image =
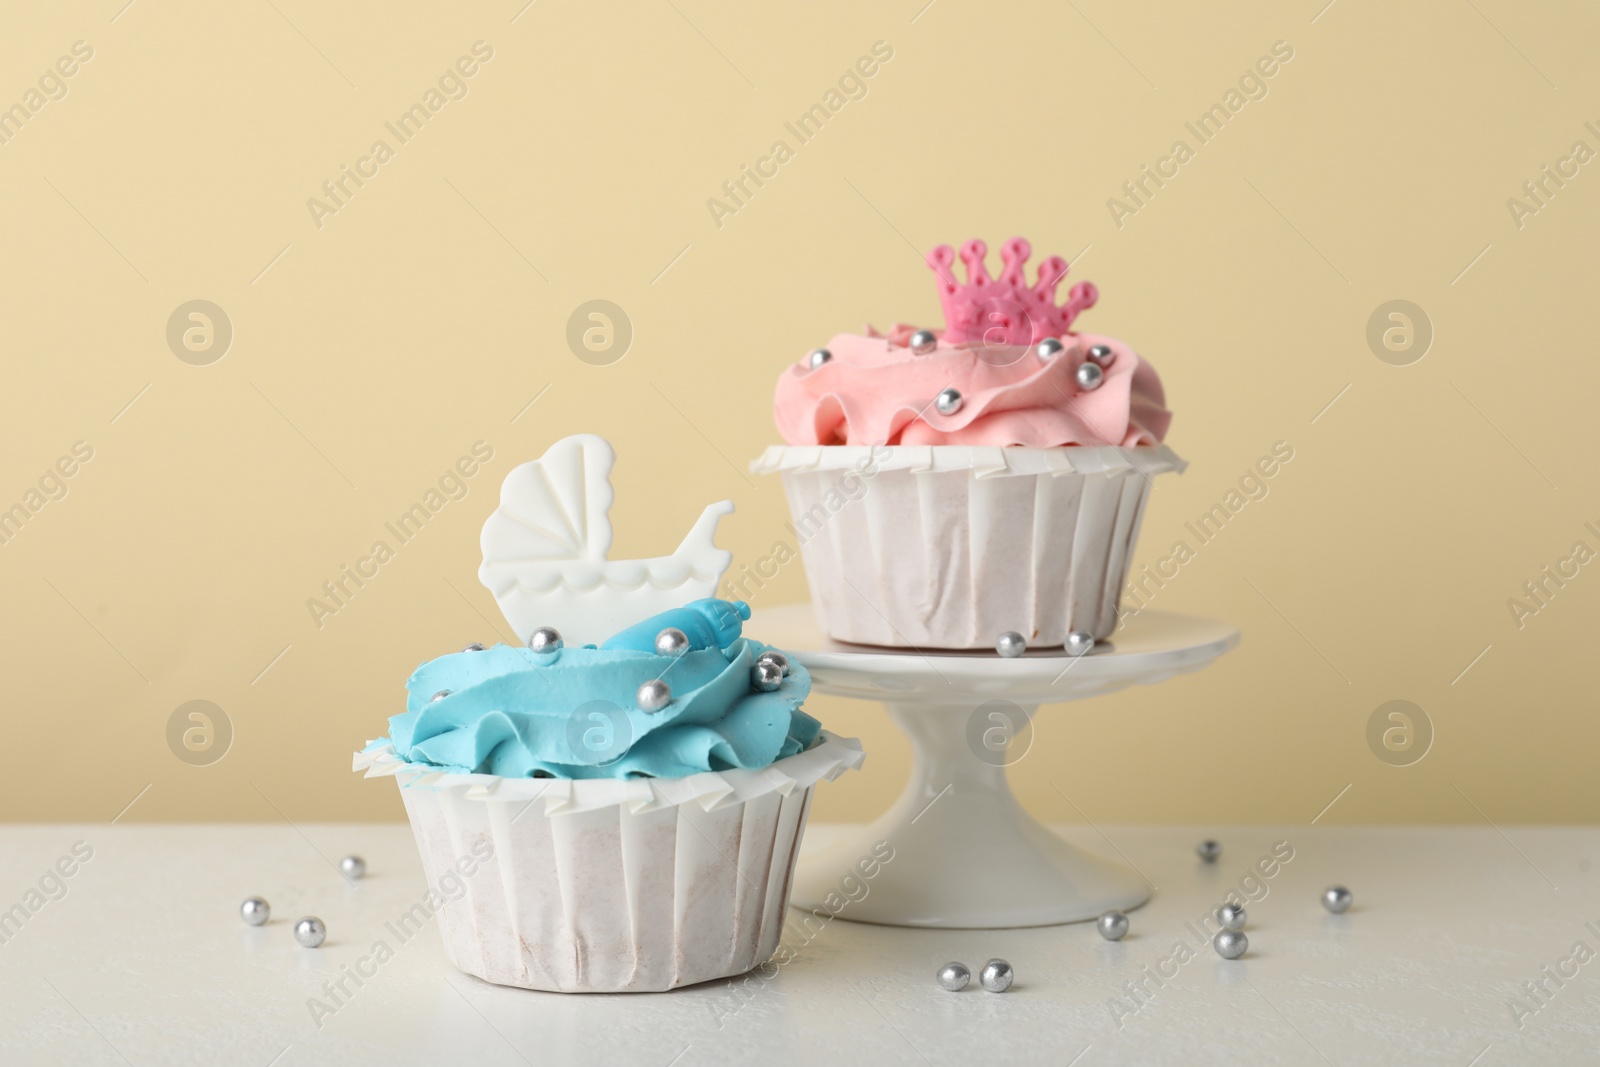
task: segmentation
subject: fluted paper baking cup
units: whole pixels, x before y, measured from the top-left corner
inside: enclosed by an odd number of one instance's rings
[[[430,886],[440,903],[437,912],[446,955],[458,969],[494,983],[531,989],[572,992],[660,991],[744,973],[768,959],[778,947],[798,850],[815,784],[862,765],[861,743],[823,731],[819,745],[761,769],[707,772],[680,779],[509,779],[488,775],[443,773],[403,761],[389,744],[356,753],[354,767],[369,777],[391,775],[398,781]]]
[[[782,475],[819,625],[834,640],[882,646],[961,649],[992,648],[999,634],[1016,630],[1033,646],[1059,646],[1072,631],[1089,631],[1098,641],[1111,635],[1153,476],[1187,466],[1167,447],[1038,449],[949,446],[776,446],[751,465],[754,471]]]

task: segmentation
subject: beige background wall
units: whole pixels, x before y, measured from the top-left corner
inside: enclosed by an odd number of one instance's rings
[[[1278,441],[1295,456],[1161,591],[1154,606],[1235,620],[1245,645],[1207,673],[1046,713],[1014,780],[1029,807],[1051,820],[1309,821],[1349,784],[1325,821],[1574,821],[1600,818],[1594,658],[1600,565],[1584,566],[1519,628],[1506,602],[1581,541],[1600,552],[1593,352],[1600,163],[1569,163],[1575,141],[1600,151],[1600,12],[1585,4],[1172,3],[715,5],[701,1],[323,5],[296,0],[103,0],[14,10],[0,39],[0,106],[40,104],[0,147],[0,300],[6,379],[0,394],[0,507],[41,505],[0,549],[0,629],[7,683],[0,817],[98,820],[147,820],[398,819],[394,788],[349,773],[349,752],[382,731],[416,662],[496,633],[494,602],[476,582],[477,535],[506,470],[572,431],[602,432],[617,444],[619,552],[666,552],[710,499],[738,502],[721,540],[746,561],[768,552],[786,515],[779,485],[741,473],[773,435],[770,386],[785,364],[841,328],[938,319],[934,285],[919,256],[934,244],[1024,234],[1102,289],[1083,326],[1127,338],[1161,370],[1176,417],[1169,441],[1193,466],[1157,487],[1139,554],[1152,565]],[[818,818],[865,819],[886,806],[904,779],[907,747],[877,708],[817,699],[824,721],[866,739],[869,769],[824,791]],[[479,442],[494,456],[341,610],[316,625],[306,603]],[[1368,748],[1368,717],[1391,698],[1418,704],[1436,734],[1426,759],[1397,768]],[[624,308],[635,337],[620,362],[590,366],[564,340],[573,309],[595,298]],[[1420,306],[1435,336],[1421,361],[1390,366],[1368,346],[1368,318],[1395,298]],[[220,706],[234,733],[223,759],[191,766],[169,748],[168,719],[191,699]],[[880,40],[894,55],[808,144],[784,130]],[[197,298],[224,309],[232,344],[180,360],[166,339],[169,316]],[[1294,53],[1207,144],[1186,129],[1278,43]],[[719,227],[706,201],[781,138],[794,156]],[[483,60],[407,143],[385,130],[479,42]],[[315,219],[306,202],[384,139],[393,153],[336,211]],[[1132,214],[1106,203],[1181,138],[1193,156]],[[1544,165],[1577,172],[1534,214],[1507,207]],[[805,597],[796,563],[756,597],[758,607]],[[27,97],[80,40],[93,56]]]

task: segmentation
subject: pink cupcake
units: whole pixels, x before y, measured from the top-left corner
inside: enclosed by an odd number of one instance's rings
[[[1099,296],[1090,282],[1073,286],[1064,305],[1054,299],[1068,266],[1059,256],[1044,260],[1031,287],[1024,279],[1029,243],[1017,237],[1002,247],[1003,270],[997,280],[988,274],[982,240],[962,246],[966,282],[956,282],[949,245],[930,253],[946,321],[943,332],[898,325],[888,333],[840,334],[779,376],[774,418],[787,445],[770,447],[752,469],[782,475],[820,626],[836,640],[897,647],[992,648],[1001,632],[1019,631],[1030,646],[1061,646],[1071,634],[1109,637],[1153,476],[1186,466],[1163,442],[1171,419],[1157,372],[1127,344],[1106,336],[1073,332],[1071,325]]]

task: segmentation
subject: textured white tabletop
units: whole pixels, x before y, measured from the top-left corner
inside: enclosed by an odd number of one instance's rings
[[[407,826],[11,826],[0,831],[0,1064],[476,1064],[612,1063],[683,1067],[702,1064],[929,1063],[1439,1064],[1454,1065],[1600,1063],[1600,828],[1576,828],[1136,827],[1069,828],[1065,834],[1088,849],[1123,856],[1158,886],[1152,903],[1132,914],[1132,932],[1122,943],[1103,942],[1090,924],[1028,930],[932,931],[877,927],[837,919],[807,934],[790,924],[791,963],[733,981],[650,995],[558,995],[492,987],[452,970],[431,922],[403,941],[392,925],[426,892]],[[1249,955],[1224,962],[1192,930],[1232,886],[1250,894]],[[949,959],[977,966],[997,954],[1013,963],[1018,980],[1010,993],[943,992],[932,976]],[[329,941],[314,951],[293,943],[291,922],[305,913],[326,919]],[[244,926],[236,908],[251,893],[270,900],[274,918],[261,929]],[[1357,902],[1346,916],[1327,915],[1318,895],[1330,883],[1348,884]],[[353,851],[367,858],[369,877],[348,885],[328,862]],[[1192,846],[1208,834],[1225,846],[1215,867],[1200,863]],[[1255,868],[1277,845],[1294,855],[1264,879]],[[824,844],[831,828],[812,826],[806,845]]]

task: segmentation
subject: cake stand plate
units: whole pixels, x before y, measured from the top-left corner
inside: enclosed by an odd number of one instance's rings
[[[896,803],[879,819],[823,851],[801,858],[791,900],[800,907],[826,907],[840,918],[901,927],[996,928],[1050,925],[1092,919],[1108,910],[1135,908],[1150,898],[1145,880],[1127,866],[1080,851],[1041,825],[1021,808],[1010,789],[1004,768],[1022,757],[1032,739],[1031,722],[1039,705],[1086,698],[1199,670],[1238,644],[1239,630],[1215,620],[1144,609],[1087,656],[1072,659],[1059,649],[1030,650],[1019,658],[1003,659],[994,652],[894,649],[844,644],[824,637],[808,603],[758,611],[745,631],[783,650],[810,670],[815,692],[886,703],[891,718],[909,735],[914,753],[910,781]],[[892,861],[876,863],[892,848]]]

